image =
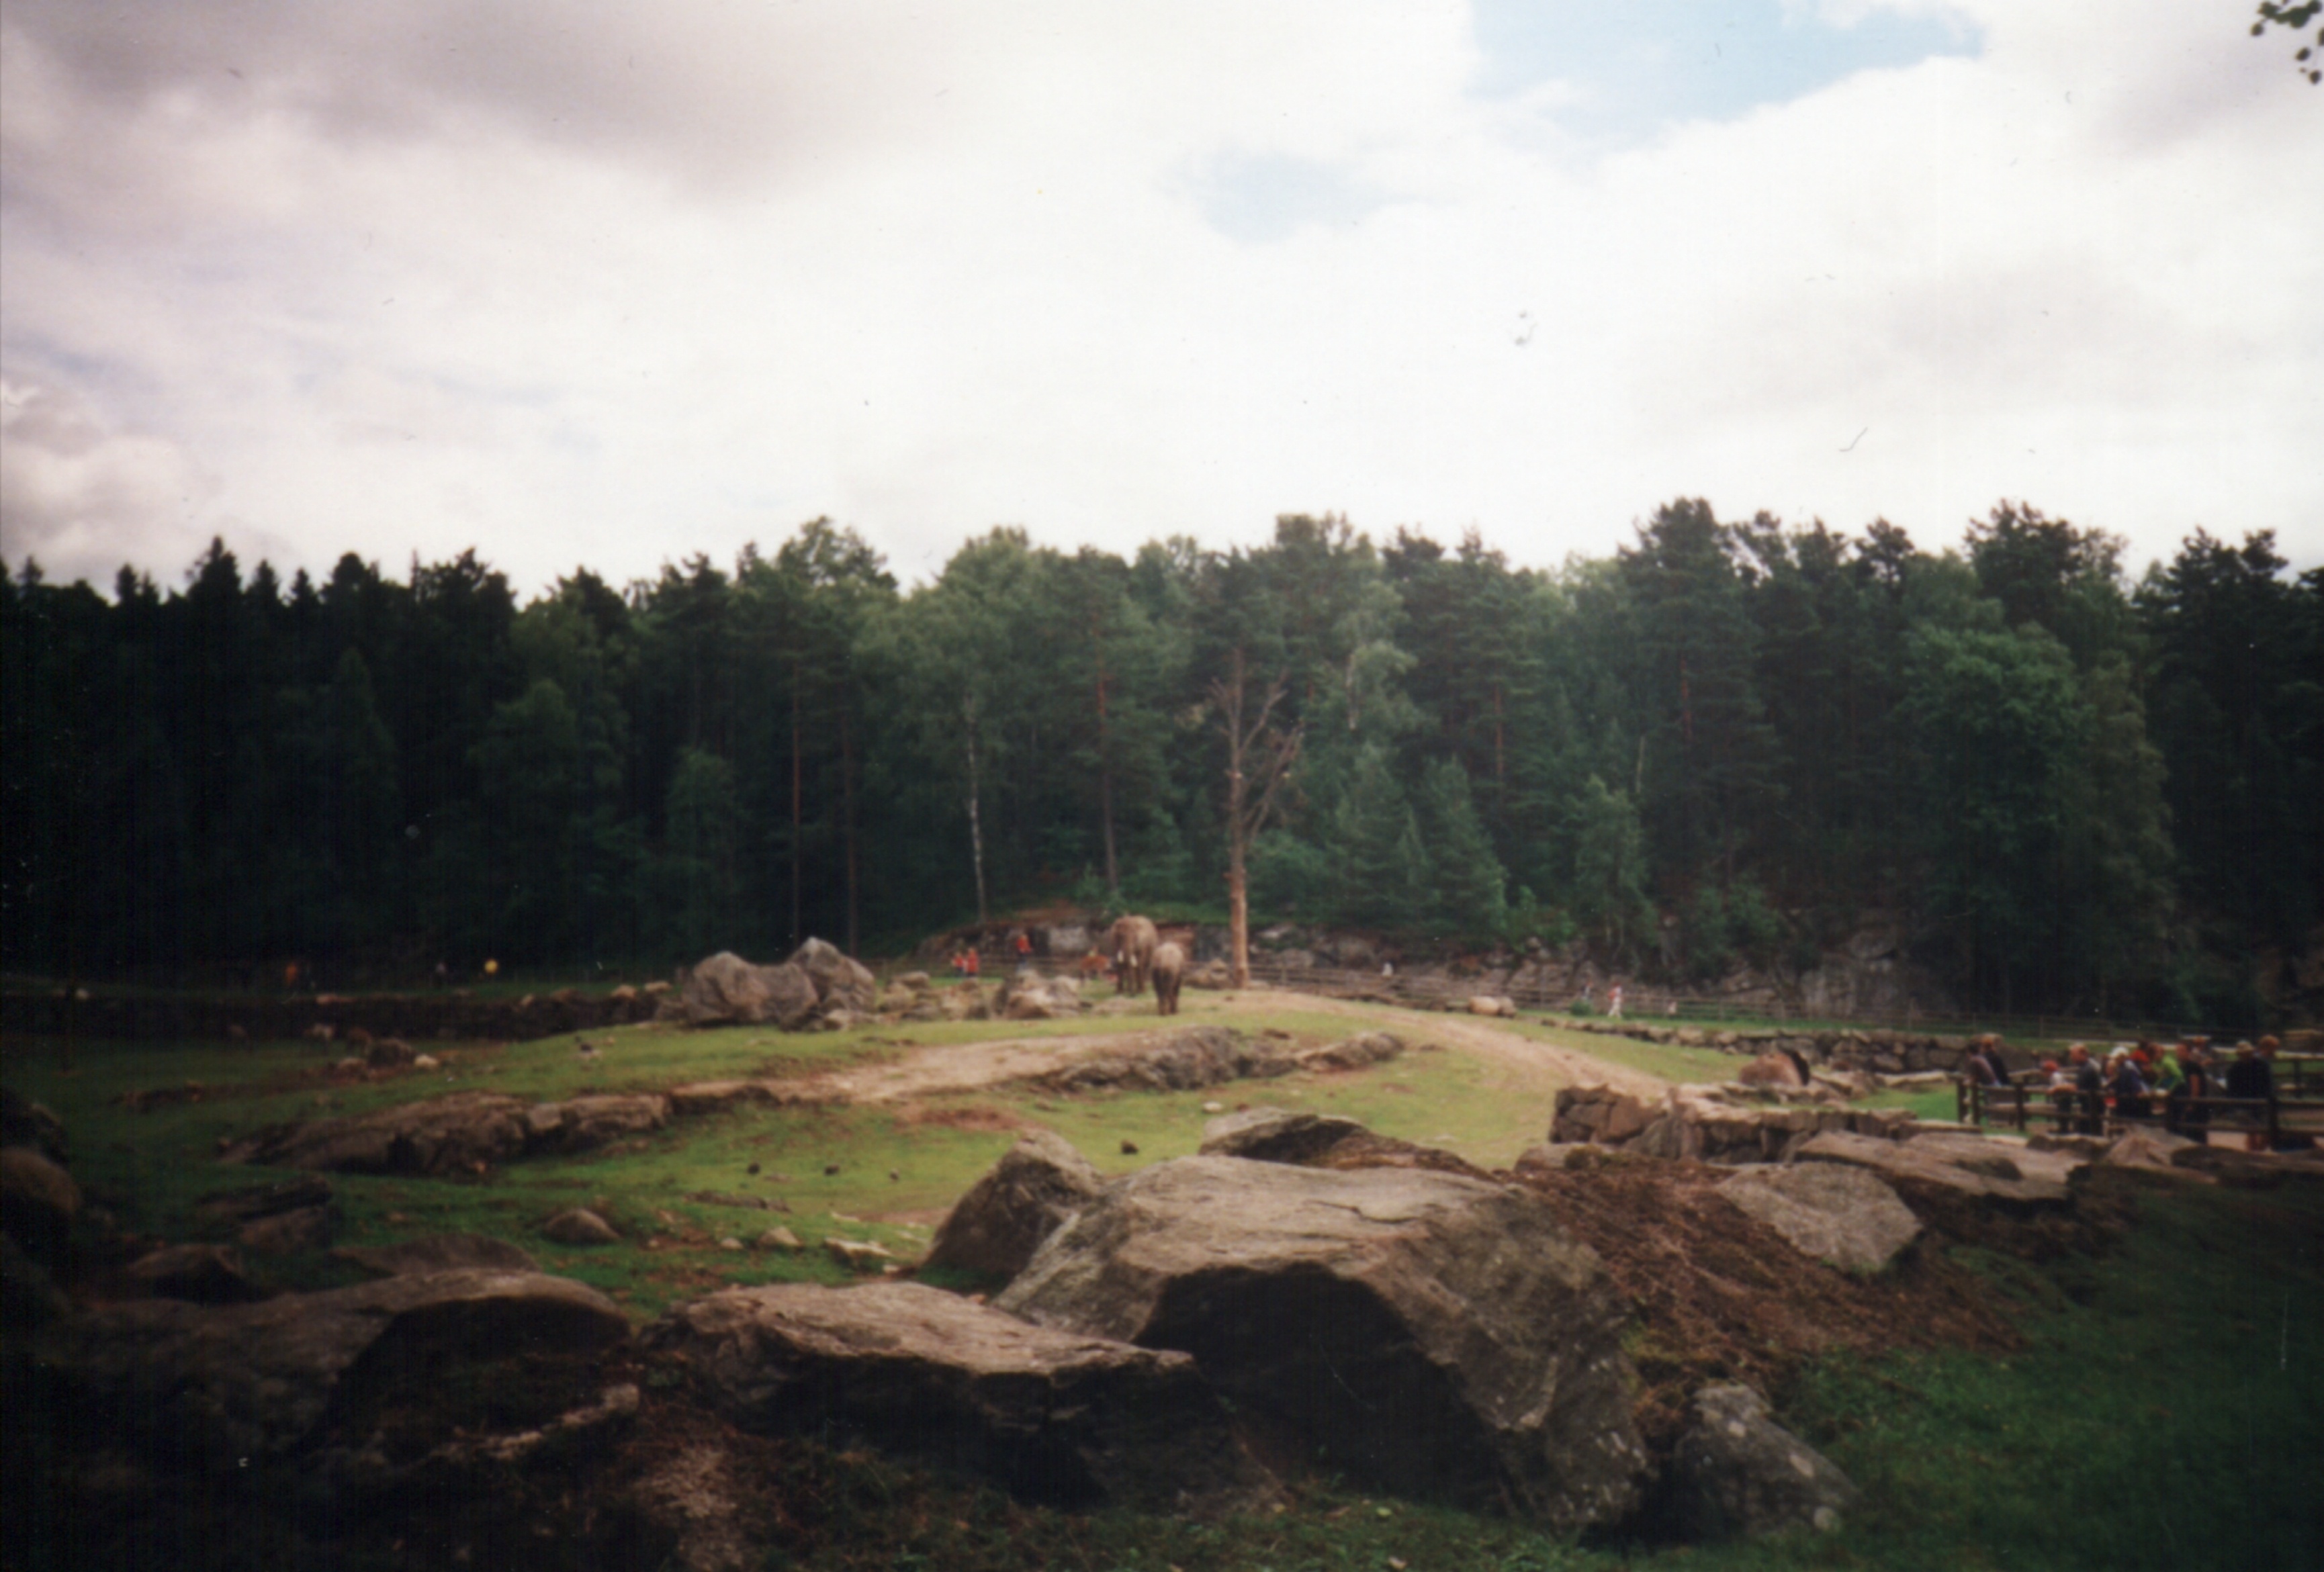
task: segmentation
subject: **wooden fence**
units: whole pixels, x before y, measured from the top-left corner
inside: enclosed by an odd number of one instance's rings
[[[1957,1114],[1963,1122],[1982,1126],[1988,1123],[2022,1132],[2044,1131],[2054,1134],[2117,1134],[2137,1127],[2215,1128],[2228,1131],[2264,1131],[2268,1151],[2278,1149],[2287,1133],[2312,1134],[2324,1126],[2324,1099],[2274,1092],[2265,1099],[2190,1098],[2172,1103],[2160,1093],[2149,1094],[2149,1114],[2125,1117],[2116,1112],[2110,1094],[2015,1082],[1999,1086],[1983,1085],[1965,1079],[1956,1082]],[[2200,1119],[2187,1118],[2190,1112],[2200,1114]]]

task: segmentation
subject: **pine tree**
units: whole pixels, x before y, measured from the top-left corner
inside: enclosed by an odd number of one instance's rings
[[[1492,848],[1472,799],[1468,774],[1455,759],[1444,758],[1429,765],[1424,778],[1424,799],[1426,804],[1434,875],[1433,917],[1449,932],[1477,937],[1498,936],[1507,923],[1506,873]]]

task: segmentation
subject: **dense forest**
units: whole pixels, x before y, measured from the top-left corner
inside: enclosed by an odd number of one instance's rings
[[[1916,951],[1967,1001],[2236,1022],[2259,1012],[2249,958],[2303,942],[2324,890],[2324,568],[2292,575],[2264,532],[2233,547],[2199,531],[2134,582],[2113,537],[2006,502],[1937,552],[1882,520],[1857,535],[1663,506],[1612,558],[1525,571],[1471,535],[1451,548],[1409,529],[1379,545],[1336,518],[1285,517],[1265,547],[1215,552],[1176,538],[1122,556],[1038,547],[1010,529],[968,541],[934,583],[906,593],[855,533],[820,519],[725,569],[699,556],[622,588],[580,569],[528,604],[474,552],[392,578],[351,553],[320,584],[210,549],[171,592],[124,567],[111,594],[0,572],[5,667],[5,965],[17,973],[210,979],[301,959],[347,976],[421,976],[438,961],[565,966],[782,951],[809,933],[872,947],[1035,901],[1222,911],[1239,864],[1256,915],[1450,939],[1586,940],[1609,962],[1684,985],[1753,964],[1801,965],[1876,910],[1905,923]]]

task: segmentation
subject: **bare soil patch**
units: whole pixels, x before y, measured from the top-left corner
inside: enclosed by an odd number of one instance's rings
[[[1774,1393],[1806,1358],[1840,1351],[1868,1355],[1894,1349],[1950,1347],[2006,1352],[2023,1340],[1989,1281],[1953,1259],[1950,1248],[1967,1216],[1922,1217],[1931,1230],[1883,1273],[1861,1277],[1802,1256],[1772,1230],[1714,1192],[1734,1169],[1690,1162],[1614,1158],[1601,1163],[1560,1172],[1520,1171],[1517,1179],[1553,1198],[1562,1220],[1597,1251],[1638,1313],[1632,1354],[1646,1384],[1638,1407],[1641,1429],[1657,1451],[1675,1441],[1688,1394],[1709,1380],[1742,1380]],[[2017,1222],[1981,1210],[1970,1225],[1978,1246],[2034,1259],[2102,1243],[2101,1226],[2083,1224],[2070,1240],[2049,1220]]]

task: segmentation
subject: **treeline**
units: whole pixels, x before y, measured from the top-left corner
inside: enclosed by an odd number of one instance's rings
[[[2133,584],[2113,538],[2006,503],[1938,553],[1883,521],[1857,536],[1665,505],[1611,558],[1522,571],[1471,535],[1452,548],[1406,529],[1380,546],[1337,519],[1283,518],[1268,547],[1216,553],[1178,538],[1120,556],[1038,548],[1006,529],[966,543],[935,583],[907,593],[857,535],[820,519],[726,569],[698,556],[620,589],[581,569],[527,605],[473,552],[392,578],[351,554],[321,583],[242,566],[216,544],[171,593],[124,567],[112,595],[3,574],[6,967],[20,971],[183,976],[305,959],[384,975],[479,961],[565,964],[781,951],[809,933],[862,946],[1031,900],[1218,908],[1240,859],[1259,915],[1438,936],[1586,938],[1617,964],[1681,981],[1806,962],[1873,909],[1893,914],[1965,997],[2004,1007],[2159,1011],[2223,1021],[2255,1014],[2251,957],[2317,921],[2324,874],[2324,569],[2292,576],[2264,532],[2234,547],[2200,532]]]

